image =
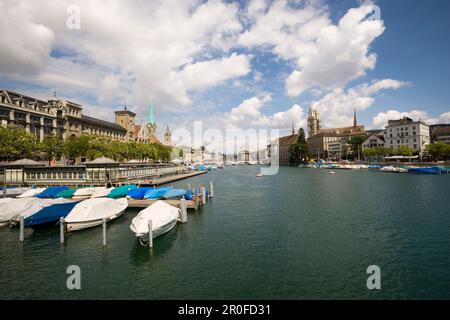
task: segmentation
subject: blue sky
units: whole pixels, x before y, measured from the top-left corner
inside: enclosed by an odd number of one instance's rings
[[[70,2],[51,0],[32,2],[2,0],[7,18],[0,22],[0,31],[21,42],[3,42],[0,46],[0,87],[49,99],[55,90],[58,96],[81,103],[86,113],[113,121],[113,111],[126,105],[138,113],[138,122],[145,121],[148,98],[153,97],[160,136],[167,123],[173,128],[190,127],[194,119],[203,121],[205,127],[232,128],[278,128],[287,133],[292,125],[305,127],[308,106],[318,109],[325,127],[350,125],[353,112],[357,108],[359,122],[369,128],[382,127],[389,118],[407,115],[434,123],[450,121],[450,67],[449,60],[450,2],[445,0],[423,1],[394,0],[369,2],[356,0],[299,2],[269,1],[232,2],[208,1],[185,3],[166,1],[114,1],[115,5],[106,6],[100,1],[79,1],[81,28],[73,30],[66,26]],[[367,8],[375,5],[381,9],[381,21],[366,21]],[[19,16],[22,22],[22,27],[10,28]],[[43,1],[48,11],[42,11]]]

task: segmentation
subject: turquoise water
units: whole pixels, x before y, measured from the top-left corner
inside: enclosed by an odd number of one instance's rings
[[[103,249],[101,227],[70,234],[64,246],[59,245],[58,229],[26,230],[25,244],[19,244],[18,229],[0,229],[0,299],[26,298],[63,299],[92,298],[184,299],[283,299],[338,298],[363,299],[450,298],[450,175],[435,176],[383,173],[367,171],[336,171],[336,176],[328,175],[326,170],[282,167],[278,175],[261,178],[254,177],[258,170],[256,166],[229,167],[173,184],[178,187],[214,181],[215,197],[197,213],[189,211],[187,225],[178,225],[169,233],[155,240],[152,252],[138,244],[128,226],[139,210],[128,209],[126,214],[108,225],[108,246]],[[79,265],[82,273],[81,290],[67,290],[66,285],[66,268],[70,265]],[[366,288],[366,267],[377,264],[381,269],[381,290],[371,291]]]

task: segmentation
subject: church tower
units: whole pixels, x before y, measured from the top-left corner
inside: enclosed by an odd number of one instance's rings
[[[308,137],[311,137],[316,134],[319,133],[320,127],[320,123],[319,114],[317,110],[313,107],[312,106],[309,108],[308,119],[307,117],[308,133]]]
[[[153,105],[152,100],[150,100],[148,108],[149,110],[149,120],[147,124],[147,126],[149,134],[149,142],[152,143],[157,143],[158,140],[156,134],[156,124],[154,114]]]
[[[167,124],[166,130],[164,136],[163,144],[166,146],[171,146],[171,133],[168,125]]]

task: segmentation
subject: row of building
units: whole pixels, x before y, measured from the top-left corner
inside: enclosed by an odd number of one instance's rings
[[[442,141],[450,144],[450,124],[429,125],[422,121],[415,121],[411,118],[405,117],[398,119],[389,120],[385,128],[377,130],[365,130],[364,125],[358,125],[356,111],[354,113],[353,126],[327,129],[322,127],[318,111],[312,107],[309,108],[307,123],[308,127],[308,136],[307,140],[309,153],[311,158],[332,160],[336,161],[343,160],[350,151],[350,143],[352,138],[364,136],[365,139],[361,146],[361,153],[367,148],[381,147],[392,148],[392,149],[404,146],[413,150],[415,154],[421,157],[425,154],[426,146],[433,142]],[[279,160],[280,164],[289,164],[290,160],[290,146],[297,143],[299,135],[293,130],[291,135],[286,136],[279,138]]]
[[[82,105],[60,98],[55,97],[46,101],[8,90],[0,90],[0,120],[2,126],[12,125],[16,127],[24,129],[28,132],[36,136],[39,141],[43,141],[47,137],[54,135],[59,136],[65,140],[72,136],[79,136],[84,134],[100,136],[116,140],[127,141],[134,141],[146,143],[157,143],[171,146],[171,133],[167,125],[162,143],[157,137],[156,130],[157,128],[154,116],[153,105],[149,103],[149,120],[141,125],[136,124],[136,114],[125,107],[124,110],[115,111],[115,123],[88,116],[83,114],[82,109]]]

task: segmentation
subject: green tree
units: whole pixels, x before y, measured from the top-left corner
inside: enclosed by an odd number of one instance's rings
[[[350,154],[353,159],[357,159],[358,157],[361,153],[362,148],[362,144],[366,139],[366,137],[364,136],[353,136],[355,137],[351,137],[348,142],[350,146]]]
[[[449,159],[450,157],[450,145],[446,143],[439,141],[441,142],[436,142],[432,144],[427,145],[426,150],[429,155],[435,160],[442,160]]]
[[[36,150],[37,140],[35,136],[29,133],[25,130],[16,128],[16,127],[9,126],[7,127],[0,127],[0,154],[9,156],[14,157],[31,157]]]
[[[81,135],[83,136],[75,137],[77,136],[72,136],[67,139],[64,144],[64,155],[68,158],[72,160],[76,160],[79,157],[86,157],[89,149],[90,148],[90,144],[91,136],[85,135]]]
[[[40,151],[44,153],[44,158],[50,162],[50,161],[54,159],[57,160],[61,158],[61,157],[64,153],[64,142],[62,138],[58,136],[54,135],[51,136],[47,137],[43,140],[43,141],[39,143],[38,148]]]
[[[296,144],[291,145],[289,148],[289,161],[291,165],[298,165],[298,164],[306,161],[308,157],[308,147],[304,130],[303,128],[300,128],[298,132],[298,138]]]
[[[399,156],[412,156],[414,150],[406,146],[399,146],[393,150],[394,155]]]

